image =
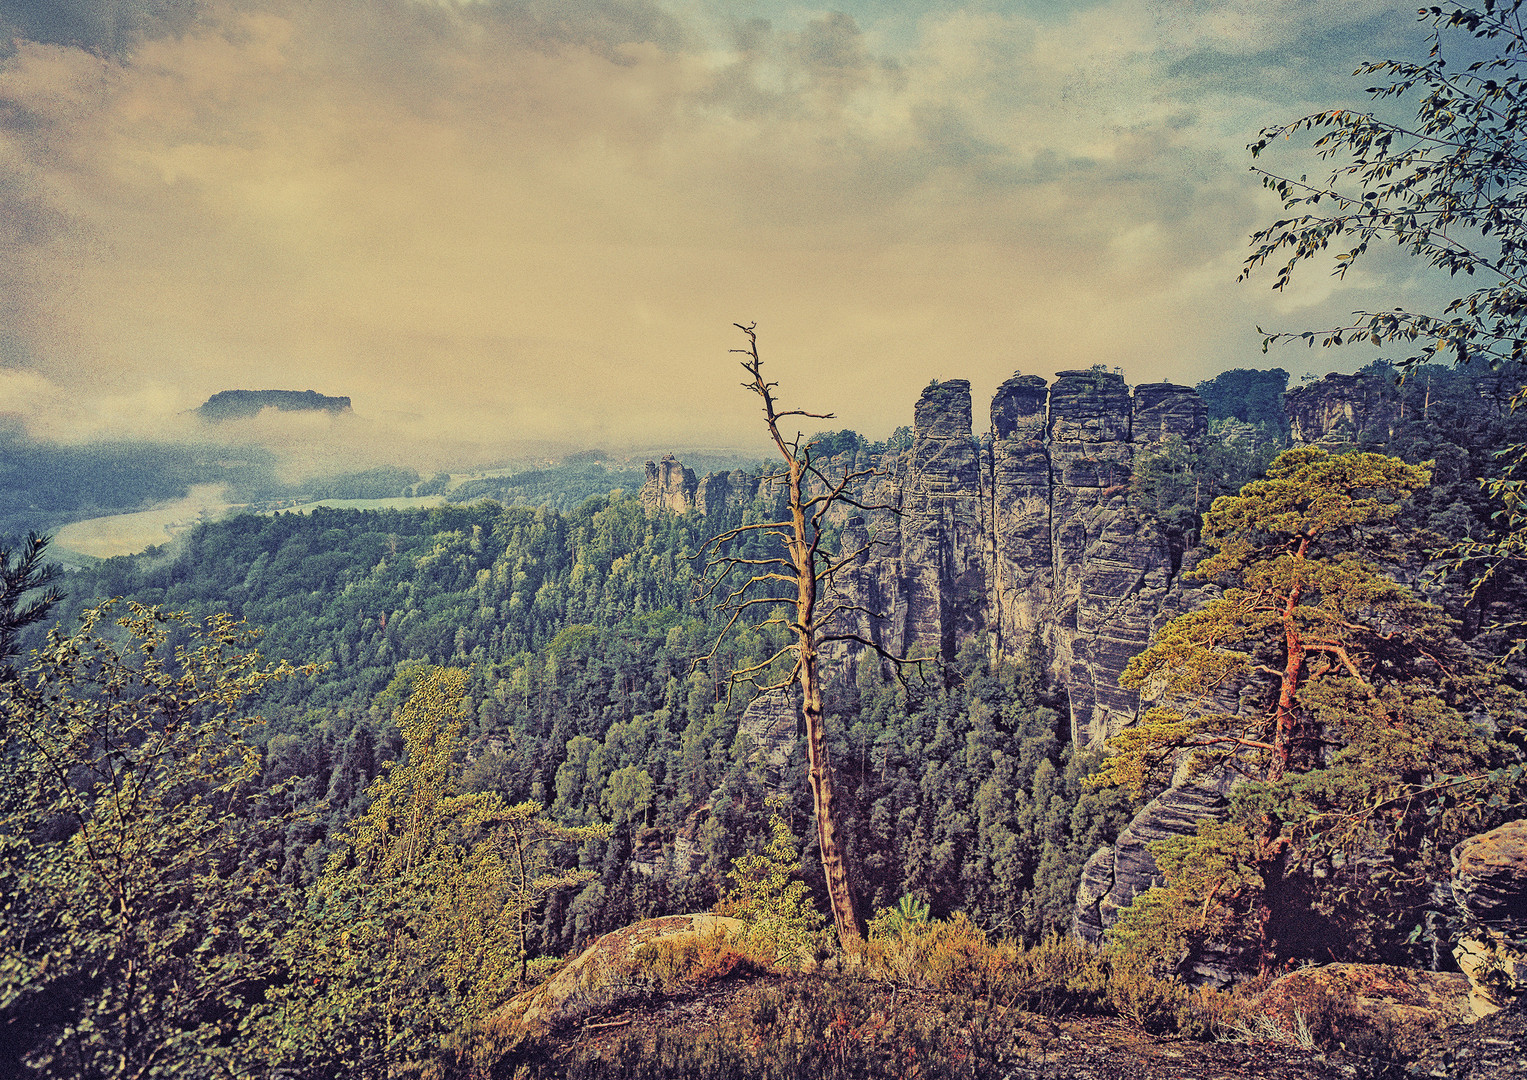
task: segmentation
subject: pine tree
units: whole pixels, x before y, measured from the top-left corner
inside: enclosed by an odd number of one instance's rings
[[[1191,574],[1219,585],[1221,593],[1160,629],[1149,648],[1131,661],[1121,681],[1161,700],[1139,725],[1115,737],[1101,780],[1140,789],[1183,769],[1200,775],[1226,769],[1246,780],[1234,793],[1230,821],[1158,850],[1167,892],[1147,894],[1119,931],[1131,940],[1174,941],[1173,960],[1236,925],[1256,942],[1261,967],[1316,947],[1395,958],[1452,838],[1487,815],[1485,790],[1513,780],[1492,768],[1502,755],[1468,714],[1520,715],[1519,699],[1490,682],[1443,612],[1385,574],[1376,563],[1406,496],[1428,483],[1427,469],[1375,454],[1342,454],[1306,446],[1279,455],[1266,478],[1216,502],[1204,521],[1204,541],[1211,553]]]

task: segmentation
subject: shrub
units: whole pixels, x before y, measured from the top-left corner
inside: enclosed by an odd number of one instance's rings
[[[746,951],[767,954],[770,964],[800,970],[803,960],[813,956],[822,937],[823,916],[812,906],[808,889],[798,875],[799,849],[787,823],[776,813],[770,819],[771,839],[764,853],[737,858],[729,874],[732,886],[714,908],[717,914],[740,918],[748,927],[743,944]]]
[[[915,1009],[897,1008],[896,990],[862,980],[805,978],[765,988],[732,1003],[716,1029],[700,1033],[674,1032],[657,1025],[630,1033],[606,1048],[579,1046],[568,1055],[521,1064],[514,1080],[549,1080],[553,1077],[583,1080],[764,1080],[884,1080],[888,1077],[914,1077],[944,1080],[995,1080],[1012,1074],[1023,1016],[1015,1010],[991,1010],[958,995],[934,995]]]
[[[645,984],[655,991],[669,993],[682,988],[699,988],[729,977],[769,972],[773,958],[772,949],[761,951],[748,948],[748,941],[735,941],[720,929],[704,934],[662,939],[638,946],[632,953],[633,968],[630,980],[633,984]]]

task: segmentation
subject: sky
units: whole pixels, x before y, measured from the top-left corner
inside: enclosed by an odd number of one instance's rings
[[[1416,265],[1385,257],[1339,281],[1315,270],[1274,294],[1269,271],[1237,284],[1251,231],[1279,216],[1245,149],[1262,127],[1332,106],[1366,107],[1359,62],[1424,52],[1413,6],[1380,0],[1056,0],[1052,2],[844,0],[832,8],[758,0],[0,0],[0,422],[50,441],[187,436],[186,413],[219,389],[309,389],[353,399],[352,423],[285,417],[252,422],[247,436],[309,446],[349,439],[369,453],[428,465],[534,447],[761,447],[763,427],[729,350],[744,343],[733,322],[756,323],[763,360],[785,403],[837,415],[821,427],[851,427],[877,439],[904,423],[929,379],[970,378],[979,430],[991,392],[1006,377],[1106,364],[1133,382],[1196,382],[1228,368],[1281,366],[1296,374],[1354,369],[1372,354],[1279,347],[1264,357],[1258,329],[1307,329],[1429,289]],[[1291,172],[1315,171],[1293,144],[1266,160]]]

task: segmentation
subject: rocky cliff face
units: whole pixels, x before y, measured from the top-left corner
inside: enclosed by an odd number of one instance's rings
[[[670,454],[663,457],[660,462],[647,461],[645,466],[646,480],[639,492],[639,497],[649,513],[665,510],[681,514],[694,507],[699,486],[693,471],[685,467]],[[707,498],[715,498],[714,478],[707,476],[706,481],[709,486]]]
[[[1052,386],[1037,376],[1015,374],[993,396],[988,429],[976,435],[969,382],[952,380],[930,384],[914,408],[914,440],[909,450],[874,461],[856,460],[849,467],[877,467],[881,474],[859,493],[860,502],[890,507],[842,517],[844,550],[861,553],[839,582],[840,594],[857,608],[853,630],[898,655],[918,648],[949,659],[962,646],[984,632],[994,653],[1015,655],[1038,635],[1056,678],[1070,692],[1073,738],[1082,745],[1097,745],[1134,719],[1138,702],[1116,682],[1127,660],[1143,647],[1175,576],[1171,552],[1154,518],[1130,505],[1132,461],[1170,435],[1195,443],[1206,433],[1205,408],[1192,388],[1156,383],[1132,391],[1118,374],[1089,370],[1062,372]],[[712,511],[723,503],[751,499],[759,487],[754,477],[717,473],[698,480],[672,457],[650,465],[641,497],[651,512]]]

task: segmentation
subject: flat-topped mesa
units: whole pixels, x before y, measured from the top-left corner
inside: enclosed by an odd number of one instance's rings
[[[664,456],[660,462],[646,461],[646,480],[639,492],[639,496],[648,513],[653,514],[665,509],[681,515],[694,506],[697,483],[694,473],[670,454]]]
[[[216,422],[258,416],[264,409],[272,409],[282,412],[324,412],[332,414],[344,414],[352,412],[351,399],[347,396],[329,396],[310,390],[225,390],[214,394],[195,411],[202,419]]]

